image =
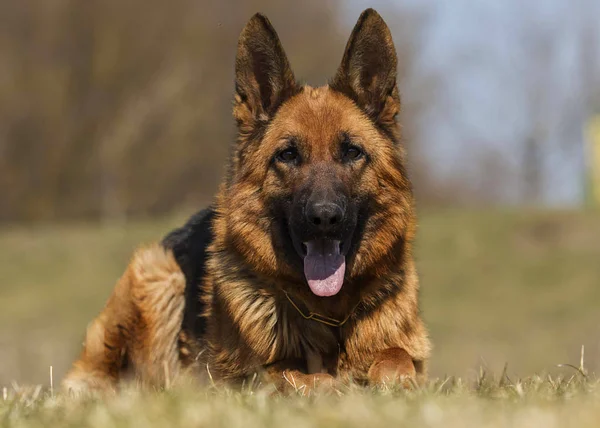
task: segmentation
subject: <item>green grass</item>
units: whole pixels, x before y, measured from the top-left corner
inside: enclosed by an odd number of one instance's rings
[[[600,362],[600,245],[600,217],[598,213],[558,212],[440,212],[422,216],[417,252],[418,263],[421,275],[423,310],[436,348],[432,362],[433,374],[463,374],[483,363],[498,372],[508,362],[510,372],[524,376],[533,372],[552,371],[556,363],[577,360],[581,344],[586,346],[590,369],[597,370]]]
[[[0,426],[138,426],[135,420],[149,421],[148,426],[166,426],[165,420],[180,426],[284,425],[361,426],[367,423],[374,426],[596,426],[600,416],[600,389],[593,373],[600,368],[600,215],[590,212],[433,211],[421,213],[416,255],[421,278],[423,315],[429,327],[435,347],[431,364],[432,383],[422,390],[407,393],[390,390],[376,392],[353,388],[339,397],[315,397],[303,400],[267,397],[260,391],[238,393],[225,390],[177,390],[155,393],[129,391],[105,401],[77,401],[64,397],[48,397],[49,369],[53,365],[55,387],[78,352],[86,324],[99,311],[137,244],[157,239],[186,219],[183,215],[151,221],[139,221],[125,226],[82,224],[6,227],[0,230],[0,388],[7,387],[7,401],[0,396]],[[557,368],[558,363],[579,364],[581,345],[585,345],[588,381],[570,367]],[[488,373],[501,373],[506,363],[507,369],[502,381],[480,376],[479,367],[484,366]],[[22,389],[22,385],[44,385],[38,392]],[[449,378],[439,392],[439,385]]]

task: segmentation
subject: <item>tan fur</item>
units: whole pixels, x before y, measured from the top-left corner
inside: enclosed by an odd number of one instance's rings
[[[184,304],[185,279],[171,253],[166,251],[156,244],[136,251],[126,271],[117,284],[103,311],[88,327],[82,353],[62,383],[65,388],[74,392],[90,390],[103,390],[115,388],[118,381],[128,376],[150,383],[162,383],[177,375],[180,369],[180,361],[178,341],[180,335]]]
[[[242,31],[236,64],[236,92],[234,112],[240,134],[227,177],[218,193],[204,280],[200,285],[206,331],[200,338],[182,329],[185,279],[171,254],[155,246],[137,252],[102,313],[88,329],[84,352],[65,381],[66,387],[113,388],[125,372],[125,361],[138,379],[164,385],[166,375],[175,375],[186,366],[207,367],[214,381],[238,382],[258,372],[281,389],[310,391],[319,385],[334,386],[338,381],[381,382],[404,381],[407,376],[420,381],[426,377],[426,363],[430,353],[430,343],[418,310],[418,279],[411,251],[416,227],[412,189],[404,167],[404,155],[395,118],[401,106],[395,79],[396,59],[390,32],[380,16],[371,10],[362,14],[350,39],[342,63],[331,85],[318,88],[297,86],[279,40],[267,19],[257,14]],[[358,250],[347,258],[344,286],[335,297],[318,297],[309,290],[304,275],[285,258],[278,230],[274,230],[273,201],[285,200],[302,186],[316,185],[334,178],[339,181],[354,200],[368,201],[369,217],[364,219]],[[346,165],[337,159],[341,135],[348,135],[368,150],[369,157]],[[296,168],[273,165],[274,155],[288,144],[291,135],[305,160]],[[304,317],[300,311],[348,321],[337,328]]]
[[[395,383],[399,381],[403,382],[405,387],[410,387],[410,380],[415,378],[417,373],[411,356],[403,348],[388,348],[377,353],[374,358],[374,361],[370,368],[368,373],[369,381],[374,384],[378,384]]]

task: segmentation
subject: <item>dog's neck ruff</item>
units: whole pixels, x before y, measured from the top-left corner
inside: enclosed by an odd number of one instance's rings
[[[333,327],[340,327],[344,325],[349,319],[357,308],[361,302],[354,306],[347,316],[342,320],[340,320],[313,312],[311,311],[307,314],[301,310],[297,304],[293,300],[288,293],[284,291],[285,294],[288,300],[291,304],[296,310],[304,319],[311,320]]]

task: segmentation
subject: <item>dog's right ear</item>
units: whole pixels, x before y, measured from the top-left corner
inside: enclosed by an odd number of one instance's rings
[[[277,34],[268,19],[263,14],[255,14],[246,25],[241,34],[239,39],[235,67],[235,98],[233,114],[241,131],[249,132],[262,122],[267,122],[282,103],[296,92],[296,82],[288,61]]]

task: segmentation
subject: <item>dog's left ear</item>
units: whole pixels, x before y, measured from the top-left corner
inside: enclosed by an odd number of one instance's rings
[[[242,131],[250,131],[262,122],[266,122],[283,102],[296,92],[296,82],[287,58],[276,32],[267,18],[261,14],[255,14],[246,25],[239,38],[235,67],[235,93],[234,115]]]
[[[397,66],[397,57],[390,30],[379,14],[373,9],[367,9],[360,16],[348,41],[342,61],[336,74],[329,87],[343,93],[352,99],[379,125],[393,133],[396,127],[395,118],[400,110],[400,101],[396,82]]]

